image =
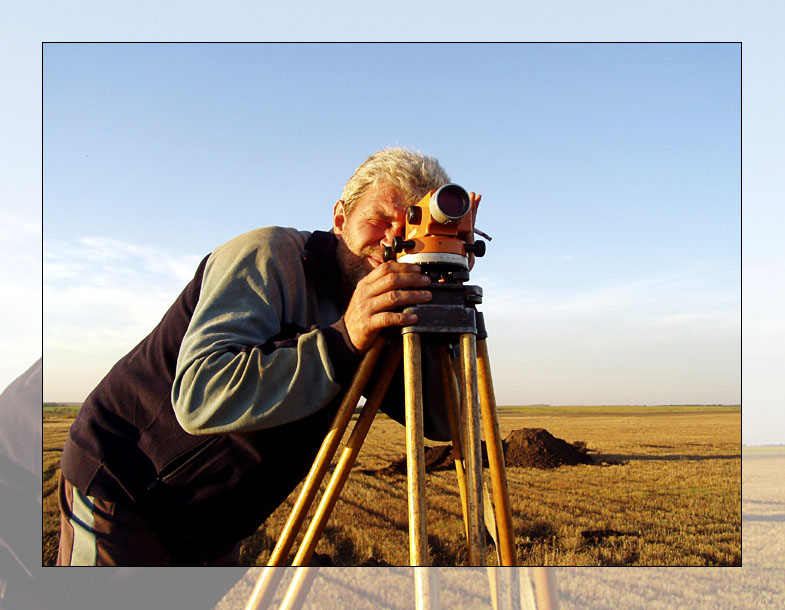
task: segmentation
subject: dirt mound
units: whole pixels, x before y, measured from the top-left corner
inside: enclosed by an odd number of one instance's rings
[[[570,443],[555,437],[543,428],[525,428],[512,431],[502,442],[506,467],[530,467],[544,469],[550,469],[565,465],[592,464],[596,461],[587,454],[584,443]],[[425,446],[425,456],[426,472],[454,468],[454,462],[451,445]],[[406,455],[392,462],[387,466],[369,473],[381,476],[406,475]],[[482,442],[483,467],[489,466],[485,442]]]
[[[593,458],[586,453],[585,446],[581,444],[574,445],[555,437],[543,428],[525,428],[512,431],[503,441],[503,446],[506,466],[531,467],[545,469],[550,469],[565,465],[590,464],[594,463]]]

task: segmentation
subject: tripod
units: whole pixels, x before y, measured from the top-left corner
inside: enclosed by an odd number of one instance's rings
[[[500,566],[517,566],[507,482],[483,319],[475,307],[483,299],[480,287],[448,283],[431,285],[433,297],[430,303],[416,306],[418,324],[402,328],[402,340],[390,343],[381,335],[364,357],[347,391],[268,562],[250,596],[245,610],[267,608],[283,575],[283,566],[345,431],[361,395],[368,384],[377,363],[386,351],[380,372],[349,438],[292,563],[304,569],[299,570],[286,596],[288,600],[302,599],[315,575],[315,568],[307,568],[315,548],[400,362],[403,357],[410,550],[411,566],[429,566],[425,512],[425,481],[422,349],[424,340],[436,345],[444,396],[453,443],[453,452],[468,545],[469,565],[485,565],[485,541],[480,420],[485,434],[494,503],[486,501],[496,517],[489,519]],[[449,346],[457,340],[460,353],[457,382]]]

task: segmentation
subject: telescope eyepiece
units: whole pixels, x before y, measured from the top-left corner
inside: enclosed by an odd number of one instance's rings
[[[468,193],[460,186],[452,183],[443,186],[437,190],[431,198],[429,204],[429,209],[432,217],[440,223],[445,224],[459,220],[465,216],[470,210],[470,199]]]

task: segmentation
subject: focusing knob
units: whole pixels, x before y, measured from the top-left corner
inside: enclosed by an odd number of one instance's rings
[[[415,242],[412,240],[405,240],[400,236],[395,236],[393,239],[393,243],[392,248],[396,253],[415,248]]]
[[[420,225],[422,218],[422,211],[420,207],[416,206],[409,206],[407,210],[407,222],[411,225]]]
[[[468,253],[474,253],[476,257],[481,257],[485,255],[486,251],[486,246],[485,242],[481,240],[477,240],[472,244],[465,244],[465,251]]]

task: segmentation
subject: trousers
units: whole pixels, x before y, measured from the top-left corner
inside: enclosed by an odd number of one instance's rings
[[[156,531],[130,507],[84,494],[61,475],[58,484],[58,501],[60,513],[60,538],[56,566],[162,566],[179,564]],[[239,541],[230,553],[201,565],[223,566],[238,565],[240,546]]]

